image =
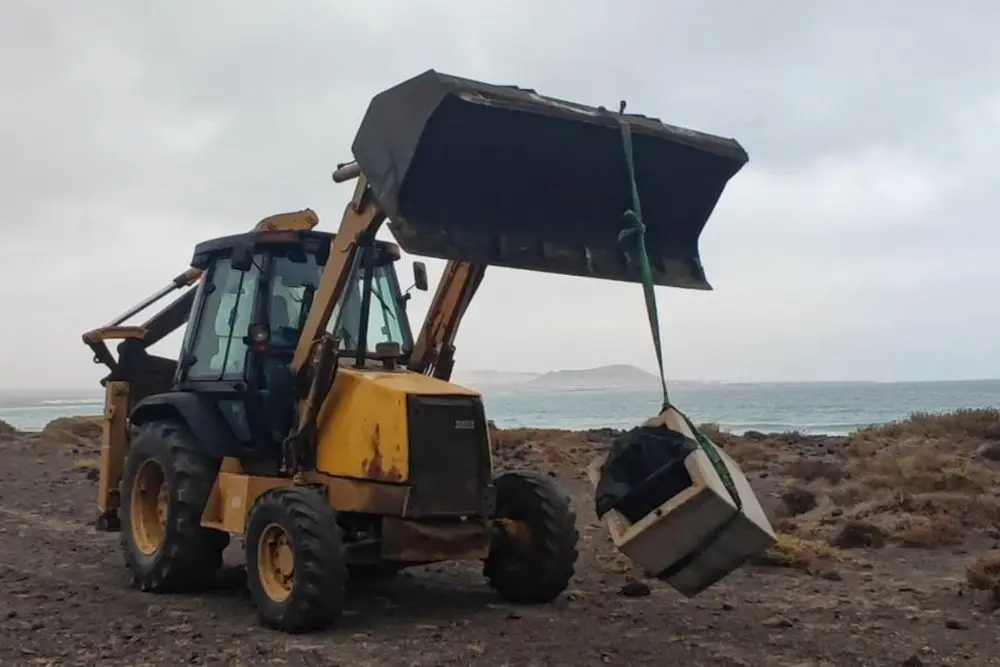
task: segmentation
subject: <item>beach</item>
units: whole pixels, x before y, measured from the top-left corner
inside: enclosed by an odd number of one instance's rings
[[[605,530],[596,518],[584,466],[605,455],[615,434],[613,430],[494,429],[495,468],[538,470],[555,478],[574,500],[581,537],[581,556],[571,589],[551,606],[525,607],[500,603],[485,585],[478,565],[461,563],[414,568],[395,581],[354,585],[347,614],[336,628],[314,635],[292,638],[258,628],[241,577],[242,554],[233,546],[216,591],[190,596],[154,596],[129,589],[116,534],[94,533],[99,422],[90,418],[63,418],[34,433],[0,430],[0,662],[5,665],[334,665],[601,665],[708,664],[728,666],[790,665],[994,665],[997,552],[1000,516],[1000,412],[986,409],[916,417],[839,436],[751,432],[741,437],[708,425],[704,429],[742,465],[780,535],[777,547],[692,600],[684,598],[661,582],[646,578],[613,550]]]

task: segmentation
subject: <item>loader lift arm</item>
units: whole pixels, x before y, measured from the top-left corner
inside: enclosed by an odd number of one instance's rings
[[[375,234],[385,218],[385,214],[372,197],[367,178],[358,173],[358,178],[353,195],[345,210],[331,247],[329,258],[324,268],[292,360],[292,373],[300,373],[312,359],[317,343],[322,339],[336,305],[339,301],[358,255],[357,250],[360,242],[373,241]]]
[[[482,281],[487,265],[469,262],[450,261],[446,265],[436,292],[428,310],[418,338],[410,355],[408,366],[410,370],[448,381],[453,369],[455,347],[454,343],[461,321]]]
[[[461,321],[482,281],[487,264],[450,260],[446,265],[434,297],[429,307],[418,338],[409,354],[407,366],[410,370],[445,380],[450,379],[454,360],[454,343]],[[351,202],[348,206],[336,235],[331,258],[335,256],[337,239],[343,239],[341,249],[342,259],[328,261],[315,297],[296,357],[299,364],[293,367],[298,370],[307,362],[309,349],[314,345],[321,327],[326,325],[343,288],[345,269],[353,259],[346,252],[355,245],[358,237],[363,233],[374,234],[385,219],[385,215],[371,197],[370,187],[357,162],[339,164],[332,177],[336,183],[359,179]]]

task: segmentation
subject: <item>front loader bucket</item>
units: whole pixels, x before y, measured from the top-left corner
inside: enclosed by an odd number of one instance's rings
[[[617,237],[626,224],[622,213],[632,205],[631,188],[617,113],[543,97],[530,90],[486,84],[428,71],[381,93],[372,100],[352,145],[354,156],[390,220],[389,226],[401,248],[410,253],[438,258],[613,280],[639,281],[638,264],[634,246],[621,245]],[[635,166],[650,259],[656,284],[710,290],[699,260],[698,238],[730,178],[745,164],[749,157],[737,141],[670,126],[645,116],[627,115],[633,134]]]

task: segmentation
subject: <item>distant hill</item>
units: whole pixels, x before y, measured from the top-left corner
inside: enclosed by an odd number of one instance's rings
[[[571,369],[554,371],[545,373],[489,370],[470,370],[456,369],[451,379],[458,384],[477,389],[506,388],[547,391],[562,391],[596,389],[622,389],[659,390],[659,377],[632,365],[617,364],[585,369]],[[685,380],[667,379],[670,386],[702,386],[713,383]]]
[[[555,390],[613,388],[644,389],[656,389],[659,385],[659,377],[633,366],[620,364],[587,369],[554,371],[543,374],[531,380],[526,385],[533,389],[542,389]]]
[[[477,370],[463,371],[457,368],[452,377],[453,381],[466,386],[478,388],[517,385],[526,383],[539,377],[541,373],[499,371],[493,370]]]

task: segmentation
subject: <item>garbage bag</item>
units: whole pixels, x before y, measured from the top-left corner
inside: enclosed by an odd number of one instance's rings
[[[626,432],[613,441],[610,452],[600,470],[600,477],[595,490],[595,504],[598,518],[615,509],[632,523],[637,522],[668,500],[690,486],[692,482],[684,464],[684,459],[700,446],[696,441],[677,431],[660,426],[640,426]]]

